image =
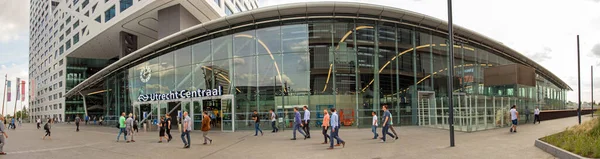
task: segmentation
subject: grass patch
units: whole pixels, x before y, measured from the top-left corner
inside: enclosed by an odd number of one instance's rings
[[[573,126],[568,128],[564,131],[559,133],[541,138],[541,140],[561,148],[568,151],[572,152],[585,157],[594,158],[600,158],[600,118],[595,118],[585,122],[580,125]],[[596,114],[600,115],[600,111],[597,111]]]

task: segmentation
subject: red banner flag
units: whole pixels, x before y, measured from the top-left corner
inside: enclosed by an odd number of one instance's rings
[[[22,102],[25,101],[25,86],[26,82],[25,81],[21,81],[21,100]]]

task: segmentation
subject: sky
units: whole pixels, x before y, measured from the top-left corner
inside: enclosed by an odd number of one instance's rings
[[[29,0],[0,0],[0,83],[4,83],[5,75],[8,75],[8,80],[11,80],[11,91],[12,93],[11,102],[5,103],[5,111],[8,114],[12,114],[15,106],[16,82],[17,77],[21,78],[22,80],[29,81],[28,74],[29,34]],[[22,104],[22,102],[17,102],[17,108],[19,111]],[[0,91],[4,91],[4,84],[0,84]],[[0,95],[0,101],[3,101],[5,97]],[[27,104],[27,102],[23,102],[23,104]],[[30,94],[27,91],[26,94]]]
[[[577,74],[577,54],[576,35],[580,35],[582,97],[582,101],[590,101],[590,76],[590,66],[598,67],[594,76],[596,87],[600,86],[600,8],[600,0],[506,0],[454,0],[453,5],[453,12],[454,24],[462,26],[501,42],[534,60],[555,74],[574,89],[566,94],[570,101],[578,101]],[[0,0],[0,79],[4,79],[4,75],[8,73],[8,79],[13,81],[12,92],[16,92],[14,82],[18,76],[28,82],[29,8],[29,0]],[[447,21],[447,9],[446,0],[347,0],[346,1],[384,5],[408,10],[432,16]],[[318,1],[323,0],[259,0],[261,7],[287,3]],[[14,103],[9,101],[5,106],[6,111],[12,114]],[[594,93],[596,99],[600,100],[600,89],[596,89]],[[0,84],[0,91],[4,89],[4,85]],[[0,101],[4,100],[4,96],[0,96]]]
[[[582,102],[591,101],[591,66],[597,67],[595,70],[594,81],[596,88],[600,88],[600,0],[478,0],[453,0],[453,21],[455,25],[461,26],[484,35],[502,43],[514,49],[535,61],[556,75],[568,84],[574,90],[567,93],[567,100],[578,102],[577,61],[577,41],[576,36],[580,34],[581,73]],[[447,21],[447,0],[344,0],[346,1],[375,4],[394,7],[424,14]],[[282,4],[300,2],[319,2],[324,0],[260,0],[260,7]],[[600,89],[594,89],[595,102],[600,100]],[[341,1],[339,0],[327,0],[331,1]]]

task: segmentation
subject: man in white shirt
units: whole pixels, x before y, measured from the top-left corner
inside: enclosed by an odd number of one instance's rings
[[[306,104],[303,108],[304,112],[304,118],[303,120],[304,126],[303,128],[306,134],[307,138],[310,138],[310,125],[309,127],[310,119],[310,112],[307,107]]]
[[[516,105],[513,105],[510,111],[511,116],[512,124],[510,131],[511,132],[515,132],[516,134],[517,130],[518,120],[519,119],[518,115],[518,111],[516,109]]]
[[[276,126],[276,116],[273,109],[270,109],[269,113],[270,111],[270,115],[271,123],[273,129],[272,133],[274,133],[278,132],[278,128]]]
[[[376,130],[378,126],[378,122],[376,112],[373,111],[372,114],[373,117],[372,122],[372,131],[374,135],[373,139],[377,139],[378,135],[376,131]]]
[[[535,107],[537,108],[534,110],[534,121],[533,123],[534,125],[537,120],[538,124],[540,123],[540,119],[539,116],[540,112],[539,107]]]
[[[41,119],[39,118],[38,117],[36,121],[37,125],[37,129],[40,129]]]

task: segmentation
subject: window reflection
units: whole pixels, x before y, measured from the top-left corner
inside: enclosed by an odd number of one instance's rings
[[[488,68],[514,63],[509,60],[475,44],[459,43],[451,47],[455,52],[454,73],[448,73],[448,59],[447,52],[450,48],[444,35],[399,24],[350,19],[337,19],[335,20],[316,20],[285,22],[280,26],[273,24],[240,28],[229,35],[211,35],[190,45],[162,55],[133,67],[124,75],[129,81],[129,99],[134,101],[139,94],[160,93],[183,89],[210,89],[221,85],[225,94],[233,94],[235,98],[236,124],[239,129],[253,129],[246,124],[250,121],[250,112],[257,109],[263,117],[269,109],[274,109],[287,125],[291,120],[289,115],[293,107],[309,106],[309,110],[319,112],[325,108],[336,107],[344,113],[345,125],[369,125],[370,112],[375,111],[379,113],[382,105],[388,105],[393,115],[393,122],[403,125],[430,123],[443,125],[447,104],[447,80],[452,77],[455,86],[453,91],[463,104],[500,105],[508,101],[518,104],[531,105],[541,101],[548,103],[550,109],[557,109],[564,99],[564,91],[543,77],[538,76],[536,86],[511,85],[493,86],[484,85],[484,72]],[[492,108],[478,110],[477,113],[489,115],[481,118],[492,124],[494,120]],[[441,116],[424,120],[424,104],[436,109],[428,112]],[[144,68],[149,68],[151,72],[148,81],[143,83],[140,74]],[[457,111],[466,113],[464,105],[460,105]],[[315,113],[315,121],[319,121],[319,116]]]

